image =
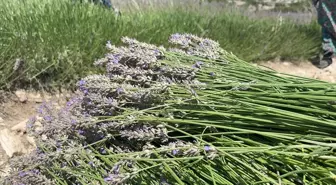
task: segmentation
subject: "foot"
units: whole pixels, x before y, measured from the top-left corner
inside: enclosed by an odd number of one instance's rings
[[[329,55],[325,55],[320,59],[318,60],[313,63],[317,68],[322,69],[326,68],[331,65],[333,61],[332,60],[332,55],[328,54]]]

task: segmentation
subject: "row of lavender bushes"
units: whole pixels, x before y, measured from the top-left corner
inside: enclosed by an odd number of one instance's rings
[[[336,85],[312,79],[288,76],[259,68],[238,58],[234,55],[222,49],[217,42],[190,34],[175,34],[170,36],[169,41],[174,47],[170,48],[143,43],[127,37],[122,38],[123,46],[118,47],[107,42],[108,52],[105,57],[95,61],[95,67],[104,67],[105,73],[89,75],[77,83],[78,93],[62,109],[56,109],[51,102],[43,104],[38,111],[38,116],[31,118],[27,125],[30,134],[36,139],[37,149],[29,155],[16,158],[11,161],[12,172],[2,183],[11,185],[28,184],[163,184],[329,184],[335,183],[336,156],[334,151],[336,128]]]
[[[284,60],[305,60],[317,54],[320,48],[320,29],[312,17],[312,13],[282,14],[266,12],[250,13],[244,9],[238,10],[226,6],[222,3],[194,3],[198,0],[173,0],[157,1],[153,0],[143,1],[137,0],[113,1],[113,6],[120,9],[122,15],[116,14],[113,10],[87,3],[74,3],[80,1],[66,0],[13,0],[11,1],[0,1],[0,89],[33,88],[47,90],[61,88],[71,88],[81,77],[98,72],[91,62],[104,54],[103,47],[107,39],[117,45],[122,44],[119,38],[125,35],[137,38],[149,43],[156,44],[164,43],[170,34],[177,32],[186,32],[212,38],[219,42],[223,48],[234,53],[244,60],[253,62],[269,60],[280,58]],[[294,21],[287,21],[286,17]]]

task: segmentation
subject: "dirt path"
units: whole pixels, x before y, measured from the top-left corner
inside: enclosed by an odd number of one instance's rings
[[[10,100],[4,103],[0,103],[0,173],[0,177],[6,174],[9,170],[8,161],[12,156],[21,155],[28,152],[33,148],[33,144],[31,143],[22,129],[28,119],[33,115],[35,115],[37,107],[45,100],[51,99],[58,100],[61,105],[70,95],[70,94],[54,96],[54,97],[49,96],[44,98],[37,94],[23,92],[18,92],[16,96],[13,95]],[[336,62],[332,65],[324,70],[320,70],[308,62],[302,62],[297,64],[286,62],[266,62],[259,64],[261,65],[270,68],[279,72],[284,73],[323,80],[323,81],[336,82]]]
[[[310,78],[318,79],[324,81],[333,82],[331,83],[336,83],[336,61],[334,60],[333,64],[327,68],[322,70],[317,68],[309,62],[292,63],[288,62],[265,62],[260,64],[260,65],[271,68],[272,69],[281,73],[284,73],[299,76]]]

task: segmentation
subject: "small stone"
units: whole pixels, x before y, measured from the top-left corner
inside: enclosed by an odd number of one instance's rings
[[[45,101],[45,98],[42,97],[41,93],[35,92],[29,92],[28,94],[27,92],[27,97],[30,102],[41,103]]]
[[[26,92],[23,90],[17,90],[15,93],[15,94],[18,98],[21,103],[24,103],[28,101],[28,98]]]
[[[27,146],[23,143],[22,142],[20,136],[17,135],[12,132],[11,133],[9,129],[5,129],[0,131],[0,143],[1,147],[5,150],[5,152],[10,158],[14,156],[15,155],[21,155],[27,153],[28,153],[28,151],[25,146]]]
[[[275,6],[273,5],[265,5],[261,6],[262,8],[260,9],[265,10],[271,10],[275,8]]]
[[[249,5],[247,9],[249,12],[253,12],[257,11],[257,7],[253,5]]]
[[[14,131],[18,132],[22,134],[26,132],[26,125],[29,120],[27,120],[29,119],[25,120],[17,124],[10,129],[13,131]]]
[[[282,64],[285,66],[291,66],[293,64],[289,62],[283,62]]]
[[[237,0],[235,2],[235,4],[238,6],[242,6],[246,4],[246,2],[245,1]]]

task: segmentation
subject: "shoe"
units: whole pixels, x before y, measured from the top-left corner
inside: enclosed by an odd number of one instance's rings
[[[326,68],[332,64],[332,58],[325,58],[323,57],[319,62],[319,64],[315,66],[318,67],[319,69],[323,69]]]
[[[333,54],[325,54],[322,58],[317,61],[313,63],[317,68],[322,69],[326,68],[331,65],[333,61],[332,62],[332,58]]]

